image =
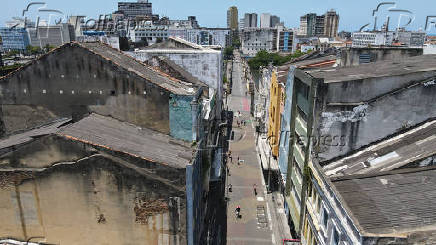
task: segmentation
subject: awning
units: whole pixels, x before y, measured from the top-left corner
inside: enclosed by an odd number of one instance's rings
[[[258,143],[258,147],[261,161],[262,169],[266,170],[279,171],[279,168],[277,160],[276,160],[271,156],[270,152],[271,150],[266,138],[259,138]]]

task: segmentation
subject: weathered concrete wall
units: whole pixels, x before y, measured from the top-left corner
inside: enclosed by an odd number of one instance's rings
[[[2,151],[10,150],[8,152],[0,156],[0,168],[6,167],[21,168],[21,167],[28,168],[44,168],[49,167],[56,163],[76,161],[92,154],[88,152],[82,146],[70,141],[60,140],[58,137],[50,136],[39,139],[18,147],[14,146],[7,149],[2,149]]]
[[[423,48],[350,48],[346,49],[341,49],[341,66],[355,66],[360,65],[360,54],[370,54],[370,62],[373,62],[385,60],[400,60],[419,55],[423,55]]]
[[[19,105],[42,106],[48,109],[49,113],[45,112],[41,117],[45,119],[47,113],[57,116],[71,116],[74,107],[89,106],[89,110],[105,115],[109,115],[121,120],[133,123],[139,126],[152,128],[163,133],[169,134],[169,112],[168,105],[170,93],[154,84],[114,64],[110,61],[93,54],[86,49],[76,46],[66,46],[57,50],[52,54],[44,57],[33,64],[24,68],[19,72],[7,77],[0,81],[1,102],[4,108],[8,105]],[[4,118],[9,131],[19,130],[24,126],[33,126],[31,125],[15,124],[14,121],[8,123],[8,118]],[[19,112],[15,111],[15,117],[19,117]]]
[[[141,61],[150,60],[154,56],[165,56],[175,63],[212,88],[218,90],[218,98],[222,99],[223,87],[223,70],[222,65],[223,67],[222,53],[217,51],[194,51],[186,50],[186,52],[180,52],[168,50],[147,50],[147,52],[139,51],[134,53],[130,52],[125,52],[128,54]]]
[[[387,94],[377,99],[361,105],[328,105],[324,103],[325,107],[319,117],[320,126],[317,134],[331,137],[320,144],[320,157],[322,161],[331,159],[338,156],[343,155],[402,130],[406,128],[420,123],[428,119],[436,116],[436,85],[433,81],[424,83],[417,83],[417,85],[412,87],[407,87],[394,93]],[[372,97],[371,92],[363,87],[362,90],[351,93],[346,88],[342,93],[347,93],[350,98],[356,98],[357,102],[365,93]],[[380,88],[374,87],[375,91],[379,90],[382,95],[386,86],[383,81],[379,81]],[[399,85],[403,83],[400,79],[386,78],[386,84],[397,81]],[[327,94],[330,94],[331,89],[337,89],[329,86]],[[417,79],[417,74],[412,77]],[[338,94],[338,90],[333,93]],[[394,88],[397,85],[392,84]],[[343,95],[339,95],[339,99]]]
[[[0,171],[0,222],[0,237],[8,237],[23,241],[36,236],[44,237],[33,241],[43,241],[53,244],[166,244],[174,245],[186,244],[186,205],[185,192],[173,188],[142,173],[140,169],[145,168],[155,171],[157,176],[164,176],[183,190],[185,183],[185,169],[178,170],[146,163],[135,162],[139,167],[130,168],[101,155],[94,155],[73,163],[59,163],[53,166],[53,162],[47,162],[45,170],[21,172]],[[88,147],[78,144],[78,149],[66,149],[59,152],[71,151],[77,153],[90,152]],[[68,144],[72,142],[60,140],[56,137],[48,137],[47,141],[51,141],[50,148],[55,144]],[[21,161],[23,166],[33,168],[32,158],[25,157]],[[39,148],[29,145],[25,150],[39,154]],[[63,155],[61,160],[65,160],[69,156]],[[65,149],[61,145],[58,149]],[[59,158],[52,158],[57,162]]]

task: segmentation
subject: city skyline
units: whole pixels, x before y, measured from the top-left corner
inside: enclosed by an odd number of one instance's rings
[[[263,13],[268,13],[279,16],[287,27],[298,28],[299,24],[300,16],[309,13],[316,13],[320,15],[326,13],[329,9],[334,9],[341,17],[339,24],[339,31],[356,31],[365,24],[372,23],[372,12],[381,1],[366,1],[363,3],[357,3],[349,1],[333,0],[327,1],[311,0],[303,2],[289,3],[284,3],[279,0],[273,0],[266,2],[258,0],[249,1],[211,2],[206,7],[201,6],[200,1],[196,0],[181,2],[170,0],[149,1],[153,3],[153,12],[162,16],[167,16],[173,19],[185,19],[191,15],[196,15],[200,25],[207,27],[226,27],[226,14],[229,7],[234,5],[238,7],[239,18],[242,18],[245,13],[256,13],[260,16]],[[90,2],[82,0],[78,0],[73,2],[59,2],[52,0],[46,0],[47,8],[60,10],[66,15],[83,15],[89,18],[96,18],[98,15],[111,13],[117,9],[117,1],[104,2],[101,0]],[[395,1],[397,4],[396,8],[413,12],[414,19],[407,29],[414,30],[425,27],[427,16],[436,15],[431,8],[425,8],[432,2],[429,0],[423,0],[420,5],[402,0],[399,1]],[[30,2],[23,0],[16,1],[6,0],[5,3],[6,6],[0,16],[0,25],[4,26],[6,21],[11,20],[12,17],[20,17],[24,8]],[[401,13],[393,13],[391,19],[391,29],[398,25],[396,24]],[[382,8],[382,16],[386,16],[388,5]],[[433,27],[427,32],[432,33],[436,33],[436,28]],[[401,25],[407,23],[407,18],[402,18]],[[357,9],[360,11],[350,11],[350,9]],[[86,2],[89,7],[84,7]],[[168,8],[170,3],[172,8]]]

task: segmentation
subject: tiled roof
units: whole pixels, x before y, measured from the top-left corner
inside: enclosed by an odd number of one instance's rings
[[[98,147],[140,158],[149,161],[164,164],[177,168],[184,168],[192,161],[192,150],[187,143],[174,139],[167,135],[162,134],[146,128],[140,128],[134,125],[111,118],[95,114],[94,113],[76,123],[67,126],[60,130],[57,134],[68,139],[81,142]]]
[[[59,131],[61,126],[71,120],[72,119],[67,119],[63,118],[65,119],[60,119],[48,124],[23,132],[11,135],[7,137],[0,140],[0,149],[2,149],[27,143],[34,140],[37,136],[38,137],[55,133]]]
[[[87,43],[78,43],[76,44],[84,48],[85,48],[107,60],[111,61],[117,65],[129,71],[134,73],[139,76],[167,90],[176,94],[185,94],[185,95],[194,93],[193,87],[187,85],[181,81],[166,74],[158,71],[149,66],[144,64],[125,54],[107,45],[97,42],[89,42]]]

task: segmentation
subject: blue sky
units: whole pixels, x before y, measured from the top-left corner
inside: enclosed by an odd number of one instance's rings
[[[299,16],[310,12],[314,12],[320,14],[325,13],[329,9],[334,9],[341,15],[339,30],[353,31],[358,29],[363,25],[372,21],[372,11],[377,5],[384,1],[368,0],[363,0],[359,1],[355,0],[150,0],[153,4],[153,12],[162,16],[168,16],[173,19],[184,18],[189,15],[195,15],[199,21],[200,25],[210,27],[225,27],[226,23],[226,11],[229,6],[235,5],[239,8],[240,18],[244,12],[270,13],[277,15],[284,21],[286,26],[291,27],[298,27],[299,23]],[[111,13],[112,11],[116,10],[118,1],[108,0],[35,0],[36,1],[43,1],[47,3],[47,8],[60,10],[67,15],[85,15],[90,18],[94,18],[101,14]],[[408,29],[416,29],[420,27],[424,28],[425,24],[426,16],[432,15],[436,16],[436,0],[397,0],[397,9],[406,9],[412,11],[415,19],[408,27]],[[15,16],[20,16],[24,7],[32,1],[29,0],[2,0],[2,7],[0,11],[0,25],[3,26],[5,22]],[[399,15],[392,16],[392,27],[397,25]],[[387,15],[387,7],[380,12],[385,11],[383,16]],[[436,28],[432,28],[429,32],[436,33]],[[405,17],[402,24],[407,23],[407,18]]]

